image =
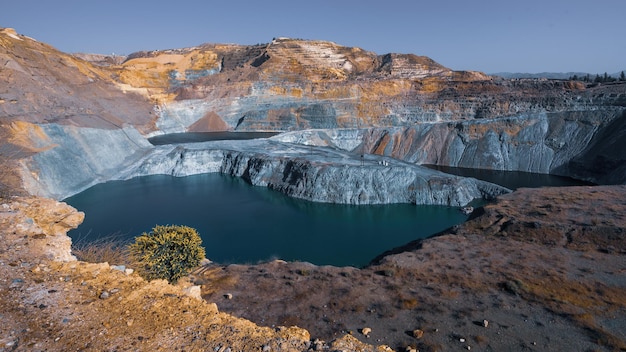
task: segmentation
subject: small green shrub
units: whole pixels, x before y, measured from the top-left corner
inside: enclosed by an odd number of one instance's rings
[[[129,245],[130,254],[137,263],[139,272],[143,277],[149,280],[158,279],[166,279],[171,283],[175,283],[182,277],[188,274],[191,270],[199,265],[201,260],[205,258],[205,251],[201,244],[201,239],[196,230],[186,226],[181,226],[170,225],[166,226],[155,226],[150,233],[144,233],[136,238],[134,243]]]

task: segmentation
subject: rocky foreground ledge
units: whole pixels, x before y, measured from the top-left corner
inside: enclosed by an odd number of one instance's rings
[[[115,265],[78,262],[71,254],[67,230],[78,225],[84,216],[65,204],[53,200],[31,197],[17,198],[0,205],[0,337],[0,351],[132,350],[291,351],[327,350],[332,351],[437,351],[463,349],[508,351],[549,350],[610,351],[626,349],[626,239],[626,185],[564,188],[524,189],[499,197],[496,202],[476,211],[472,220],[430,239],[418,241],[386,253],[364,268],[317,266],[307,263],[288,263],[280,261],[254,265],[207,265],[196,270],[191,278],[174,287],[163,281],[147,282],[131,272]]]
[[[201,300],[199,287],[186,282],[173,286],[162,280],[147,282],[129,270],[104,263],[96,264],[77,261],[70,253],[71,240],[65,233],[80,224],[84,215],[63,203],[48,199],[30,197],[14,199],[0,205],[0,313],[0,351],[175,351],[305,351],[320,345],[333,350],[368,351],[386,351],[386,347],[373,347],[348,336],[326,343],[313,344],[308,331],[297,327],[263,327],[246,320],[219,312],[216,305]]]

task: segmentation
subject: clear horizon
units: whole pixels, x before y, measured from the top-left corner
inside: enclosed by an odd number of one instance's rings
[[[154,1],[130,1],[112,0],[104,4],[78,0],[62,0],[54,1],[20,0],[4,4],[0,17],[0,27],[14,28],[17,32],[49,44],[62,51],[72,53],[76,52],[125,55],[142,50],[160,50],[195,46],[205,43],[226,43],[247,44],[266,43],[277,37],[285,37],[331,41],[344,46],[357,47],[380,54],[393,53],[408,53],[427,56],[454,70],[475,70],[489,73],[504,72],[540,73],[553,72],[617,73],[626,69],[626,28],[623,24],[626,13],[626,0],[529,0],[525,2],[482,0],[401,1],[395,0],[380,2],[347,0],[304,3],[283,1],[249,2],[245,1],[212,3],[198,0],[181,0],[175,3],[160,4]]]

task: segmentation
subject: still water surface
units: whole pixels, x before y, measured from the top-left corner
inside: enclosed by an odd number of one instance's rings
[[[451,174],[466,177],[471,177],[500,185],[513,190],[523,187],[529,188],[548,187],[563,187],[570,186],[593,185],[592,183],[578,180],[567,177],[547,174],[543,174],[515,171],[490,170],[431,165],[424,165],[427,167]]]
[[[148,232],[156,225],[186,225],[197,229],[201,236],[209,259],[222,263],[252,263],[274,259],[307,261],[319,265],[362,266],[383,252],[419,238],[424,238],[464,221],[468,218],[456,208],[441,206],[419,206],[408,204],[376,205],[363,205],[357,206],[315,203],[291,198],[263,187],[255,187],[238,178],[217,174],[205,174],[178,178],[161,175],[142,177],[124,181],[115,181],[99,184],[64,201],[87,214],[84,223],[68,234],[76,241],[91,241],[103,236],[117,235],[130,241],[143,232]]]
[[[154,145],[163,145],[185,143],[194,143],[218,140],[242,140],[262,138],[268,138],[278,134],[278,132],[238,132],[225,131],[221,132],[190,132],[166,134],[148,138],[149,142]]]

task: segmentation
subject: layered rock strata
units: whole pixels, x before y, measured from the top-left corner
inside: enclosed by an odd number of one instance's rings
[[[243,178],[254,185],[268,187],[293,197],[314,201],[347,204],[376,204],[405,203],[462,206],[477,198],[492,198],[509,190],[493,184],[469,178],[457,177],[393,159],[370,155],[350,154],[336,149],[291,145],[271,140],[253,140],[242,142],[213,142],[161,147],[127,176],[162,174],[182,176],[200,173],[219,172]]]
[[[529,114],[520,116],[464,121],[419,124],[409,127],[374,128],[370,129],[297,131],[284,134],[274,139],[293,143],[330,146],[357,153],[369,153],[393,158],[416,164],[424,164],[471,168],[517,171],[563,175],[598,183],[622,184],[626,182],[626,156],[623,151],[626,146],[625,127],[626,115],[621,107],[606,107],[595,111],[562,112]]]
[[[172,132],[223,130],[246,131],[307,131],[275,141],[332,147],[336,150],[348,151],[349,157],[333,159],[332,167],[322,166],[317,156],[300,156],[288,162],[276,151],[266,154],[252,164],[272,165],[272,174],[289,174],[290,182],[275,183],[276,176],[248,177],[251,181],[309,199],[356,203],[385,202],[381,181],[394,179],[402,190],[415,178],[411,171],[401,171],[400,166],[369,171],[346,164],[342,170],[337,162],[351,159],[354,154],[375,154],[411,163],[551,173],[577,177],[596,182],[625,183],[624,127],[625,85],[586,86],[580,82],[529,80],[503,80],[476,72],[455,72],[426,57],[409,54],[380,55],[357,48],[343,47],[334,43],[278,38],[269,43],[251,46],[206,44],[191,48],[136,53],[124,58],[93,55],[72,56],[7,29],[0,33],[0,61],[5,69],[0,77],[12,89],[0,92],[1,127],[11,136],[0,145],[0,150],[14,151],[25,186],[30,193],[62,198],[100,182],[144,173],[135,170],[154,155],[164,154],[146,142],[146,137]],[[438,203],[448,196],[416,196],[409,193],[401,197],[396,195],[389,198],[402,201],[423,200]],[[346,191],[343,196],[312,195],[323,188]],[[239,158],[254,159],[243,146],[232,148]],[[351,179],[354,189],[331,183]],[[220,166],[219,171],[242,174]],[[291,147],[282,143],[286,157]],[[180,169],[166,173],[191,173]],[[441,177],[420,172],[421,177]],[[310,129],[325,129],[324,135]],[[451,197],[455,205],[462,197]],[[295,164],[298,172],[290,173]]]

